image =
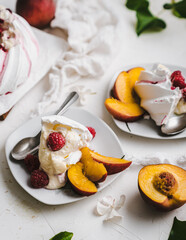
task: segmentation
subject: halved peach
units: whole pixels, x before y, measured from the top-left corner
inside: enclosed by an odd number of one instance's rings
[[[68,170],[67,175],[73,189],[78,193],[85,196],[89,196],[96,193],[97,192],[97,188],[93,182],[92,182],[84,175],[83,170],[83,164],[79,162],[74,165],[71,166]]]
[[[85,147],[81,149],[82,155],[81,160],[79,160],[83,163],[84,169],[84,173],[88,178],[90,180],[93,182],[99,183],[97,182],[102,182],[106,179],[107,175],[107,171],[105,167],[102,163],[99,163],[93,159],[91,155],[90,150],[88,147]]]
[[[132,162],[124,159],[117,158],[104,156],[91,150],[90,149],[90,153],[93,159],[98,162],[101,163],[103,163],[106,169],[107,169],[108,175],[114,174],[120,172],[124,170],[130,166]]]
[[[186,203],[186,171],[183,169],[177,166],[169,164],[159,164],[157,165],[151,165],[143,167],[140,171],[138,177],[138,184],[139,190],[143,199],[152,205],[162,210],[170,211],[181,206]]]
[[[115,98],[125,103],[136,103],[137,101],[134,91],[134,85],[136,81],[137,81],[142,70],[144,70],[144,68],[138,67],[131,69],[128,72],[124,71],[119,74],[115,82],[113,89],[113,93]]]
[[[127,122],[132,122],[137,120],[141,118],[144,113],[144,110],[136,103],[130,103],[126,104],[116,99],[112,98],[113,99],[109,98],[105,100],[105,105],[110,114],[116,119]]]

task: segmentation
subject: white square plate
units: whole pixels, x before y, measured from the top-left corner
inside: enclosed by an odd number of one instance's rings
[[[137,121],[133,122],[129,122],[127,123],[123,121],[119,121],[119,120],[113,118],[114,121],[118,128],[119,128],[123,131],[134,135],[151,138],[156,139],[178,139],[185,138],[186,136],[186,130],[183,132],[179,134],[171,136],[167,136],[162,134],[160,130],[160,127],[156,126],[155,122],[151,119],[141,119]],[[146,69],[151,70],[154,63],[152,64],[148,64],[144,63],[146,64],[138,64],[134,65],[126,66],[115,74],[112,79],[109,85],[107,96],[110,97],[111,90],[113,87],[119,73],[123,71],[127,71],[135,67],[142,67]],[[181,67],[168,64],[163,64],[167,67],[173,72],[173,71],[180,70],[185,78],[186,76],[186,68]]]
[[[30,177],[29,173],[25,169],[23,161],[18,161],[10,159],[10,153],[12,149],[18,141],[26,137],[34,136],[40,131],[41,127],[41,122],[40,116],[36,118],[32,119],[27,122],[19,128],[14,131],[8,138],[5,145],[6,155],[7,161],[11,171],[14,177],[24,190],[39,201],[49,205],[56,205],[69,203],[77,201],[83,199],[84,197],[79,195],[74,192],[68,184],[65,188],[57,189],[58,190],[36,189],[32,188],[29,183]],[[82,109],[78,108],[71,108],[65,112],[64,116],[68,117],[86,126],[90,126],[96,129],[96,135],[91,143],[90,148],[106,156],[121,158],[123,154],[122,148],[118,139],[114,132],[100,119],[88,112]],[[118,177],[120,173],[117,174],[109,175],[104,182],[99,184],[98,191],[103,189],[114,181]]]

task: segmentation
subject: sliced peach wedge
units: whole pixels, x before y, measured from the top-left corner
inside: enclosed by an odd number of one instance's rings
[[[131,89],[133,89],[136,82],[138,81],[141,71],[142,71],[146,70],[142,67],[136,67],[134,68],[133,68],[127,71],[128,75],[129,74],[131,81],[131,85],[130,83]]]
[[[106,179],[107,175],[107,171],[104,165],[101,163],[96,162],[91,156],[90,151],[88,147],[85,147],[81,149],[82,155],[80,162],[77,163],[71,166],[68,171],[67,175],[70,182],[74,190],[81,195],[88,196],[96,193],[97,192],[97,188],[95,184],[95,183],[99,183],[104,181]]]
[[[138,81],[139,76],[142,70],[143,72],[144,68],[138,67],[131,69],[128,72],[124,71],[119,74],[115,82],[113,89],[114,97],[122,102],[127,103],[136,103],[136,97],[134,93],[134,86],[136,81]]]
[[[104,156],[93,151],[87,147],[85,147],[81,149],[82,155],[80,162],[79,162],[75,164],[70,167],[67,173],[68,179],[70,182],[74,190],[78,193],[82,195],[87,196],[91,195],[97,192],[97,188],[95,184],[95,183],[99,183],[104,181],[106,179],[107,175],[108,174],[112,174],[117,173],[122,171],[130,166],[131,162],[123,159],[116,158]]]
[[[127,122],[133,122],[139,119],[143,116],[144,112],[144,110],[138,105],[140,104],[134,103],[126,103],[126,104],[116,99],[112,98],[107,98],[105,101],[105,106],[109,113],[116,119]]]
[[[139,78],[140,73],[145,69],[141,67],[131,68],[130,70],[121,72],[118,76],[113,87],[112,91],[114,98],[109,98],[105,100],[105,106],[110,114],[116,119],[127,122],[132,122],[136,121],[142,117],[145,111],[140,107],[139,100],[138,96],[135,94],[134,90],[134,86],[136,82]]]
[[[97,192],[97,188],[94,183],[87,178],[83,172],[83,164],[79,162],[74,165],[72,165],[69,169],[67,173],[67,175],[72,187],[75,191],[81,195],[85,196],[89,196],[96,193]]]
[[[138,186],[142,197],[145,201],[153,206],[162,210],[169,211],[179,207],[186,203],[186,170],[174,165],[168,164],[160,164],[156,165],[149,165],[142,168],[139,173],[138,178]]]
[[[97,183],[102,182],[106,179],[107,175],[107,171],[104,165],[103,164],[96,161],[95,161],[91,155],[90,149],[87,147],[85,147],[81,149],[82,155],[81,160],[79,160],[83,163],[84,167],[84,172],[85,174],[88,178],[90,180],[93,182]]]
[[[122,102],[128,103],[135,102],[134,97],[133,99],[130,83],[130,78],[128,73],[124,71],[120,73],[117,78],[114,85],[113,90],[114,97]]]
[[[93,159],[98,162],[101,163],[103,163],[106,169],[107,169],[108,175],[114,174],[120,172],[124,170],[130,166],[132,162],[124,159],[117,158],[104,156],[91,150],[90,149],[90,153]]]

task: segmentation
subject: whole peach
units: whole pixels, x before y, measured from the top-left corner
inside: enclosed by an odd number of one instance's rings
[[[56,5],[54,0],[17,0],[16,7],[16,12],[24,18],[25,18],[30,25],[39,28],[43,28],[47,26],[51,21],[54,18],[55,14]]]

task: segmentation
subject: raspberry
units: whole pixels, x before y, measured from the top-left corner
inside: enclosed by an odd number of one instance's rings
[[[35,188],[42,188],[46,186],[47,184],[48,186],[49,180],[48,176],[44,171],[37,169],[39,170],[34,170],[31,174],[31,185]]]
[[[186,80],[181,76],[175,76],[173,80],[172,81],[172,85],[175,87],[180,87],[178,88],[182,89],[186,87],[186,84],[184,80]]]
[[[171,75],[171,82],[172,80],[175,76],[180,76],[181,75],[181,71],[177,70],[178,71],[174,71]]]
[[[65,144],[65,139],[63,135],[59,132],[54,132],[50,133],[47,141],[47,145],[49,149],[53,151],[57,151],[61,149]]]
[[[186,86],[185,80],[181,73],[181,71],[176,71],[172,73],[171,76],[172,86],[175,87],[179,87],[181,89],[185,88]]]
[[[26,156],[24,160],[25,165],[27,169],[30,173],[35,170],[39,168],[40,164],[38,157],[34,155],[29,154],[29,155]]]
[[[96,133],[95,129],[91,127],[87,127],[87,128],[92,135],[93,139],[95,137]]]

